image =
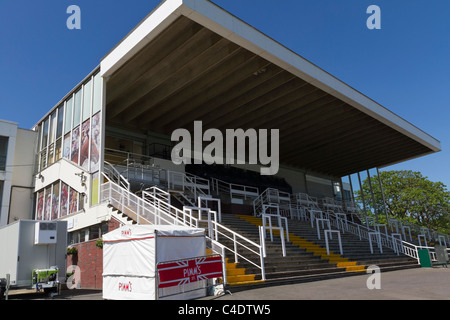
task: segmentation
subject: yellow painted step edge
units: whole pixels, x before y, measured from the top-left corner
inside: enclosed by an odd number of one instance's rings
[[[313,254],[319,256],[323,260],[327,260],[331,263],[336,263],[338,268],[346,268],[346,272],[362,272],[366,270],[366,266],[362,265],[361,266],[357,265],[355,261],[351,261],[347,258],[342,257],[339,255],[330,252],[330,256],[326,254],[326,249],[319,246],[309,241],[291,233],[289,233],[289,237],[291,242],[301,248],[306,249],[307,252],[313,252]],[[261,226],[262,224],[262,220],[253,216],[237,215],[240,218],[256,225]]]
[[[256,275],[238,275],[236,276],[227,276],[227,280],[228,284],[239,282],[250,281],[255,281],[255,279]]]
[[[229,283],[227,284],[230,286],[244,285],[251,284],[262,283],[265,281],[263,280],[255,280],[251,281],[245,281]]]

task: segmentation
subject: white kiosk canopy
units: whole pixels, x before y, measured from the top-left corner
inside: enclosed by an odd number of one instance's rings
[[[158,263],[163,262],[197,257],[206,256],[205,230],[178,226],[144,225],[126,225],[103,236],[103,298],[114,300],[154,300],[158,299],[157,286],[156,267]],[[182,286],[163,289],[159,292],[162,296],[180,300],[197,298],[206,295],[206,289],[201,280],[199,283],[186,284]]]

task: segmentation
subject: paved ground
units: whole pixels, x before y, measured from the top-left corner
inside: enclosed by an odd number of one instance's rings
[[[229,294],[215,299],[220,300],[450,300],[450,268],[422,268],[380,273],[380,289],[368,289],[367,282],[373,286],[375,282],[374,278],[369,274],[363,274],[356,276],[313,282],[257,289]]]
[[[376,283],[370,274],[365,274],[337,279],[256,289],[233,293],[218,297],[208,297],[199,300],[224,301],[234,300],[239,301],[252,300],[256,301],[267,300],[450,300],[450,268],[420,268],[414,269],[382,273],[380,275],[380,289],[368,289],[367,282],[372,285]],[[57,300],[102,300],[102,295],[100,291],[78,290],[65,290],[60,296],[52,297]],[[18,294],[10,294],[10,300],[37,300],[50,299],[46,296],[22,292]]]

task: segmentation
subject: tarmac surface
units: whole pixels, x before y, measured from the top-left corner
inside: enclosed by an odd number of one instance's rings
[[[363,273],[359,275],[341,278],[320,281],[287,285],[272,287],[249,290],[225,295],[214,299],[221,300],[333,300],[450,300],[450,268],[420,268],[380,273],[377,281],[374,274],[369,274]],[[377,283],[379,288],[376,287]]]
[[[213,297],[206,297],[199,300],[203,303],[210,301],[251,301],[300,300],[450,300],[450,268],[440,267],[433,268],[420,268],[374,274],[364,274],[341,278],[311,282],[277,286],[253,289],[234,293],[232,287],[230,288],[231,294]],[[8,300],[103,300],[101,291],[79,290],[63,290],[59,296],[50,297],[46,295],[33,293],[29,291],[11,292]]]

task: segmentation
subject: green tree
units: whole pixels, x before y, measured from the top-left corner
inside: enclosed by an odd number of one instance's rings
[[[408,221],[441,232],[448,234],[450,230],[450,221],[449,217],[450,209],[450,193],[442,182],[433,182],[419,172],[407,171],[384,171],[380,172],[380,178],[384,194],[384,202],[377,176],[371,177],[372,189],[374,195],[373,200],[368,177],[363,182],[363,189],[366,206],[366,212],[373,213],[376,209],[378,213],[379,223],[386,223],[386,216],[403,221]],[[357,190],[357,199],[360,203],[362,199],[361,192]]]

